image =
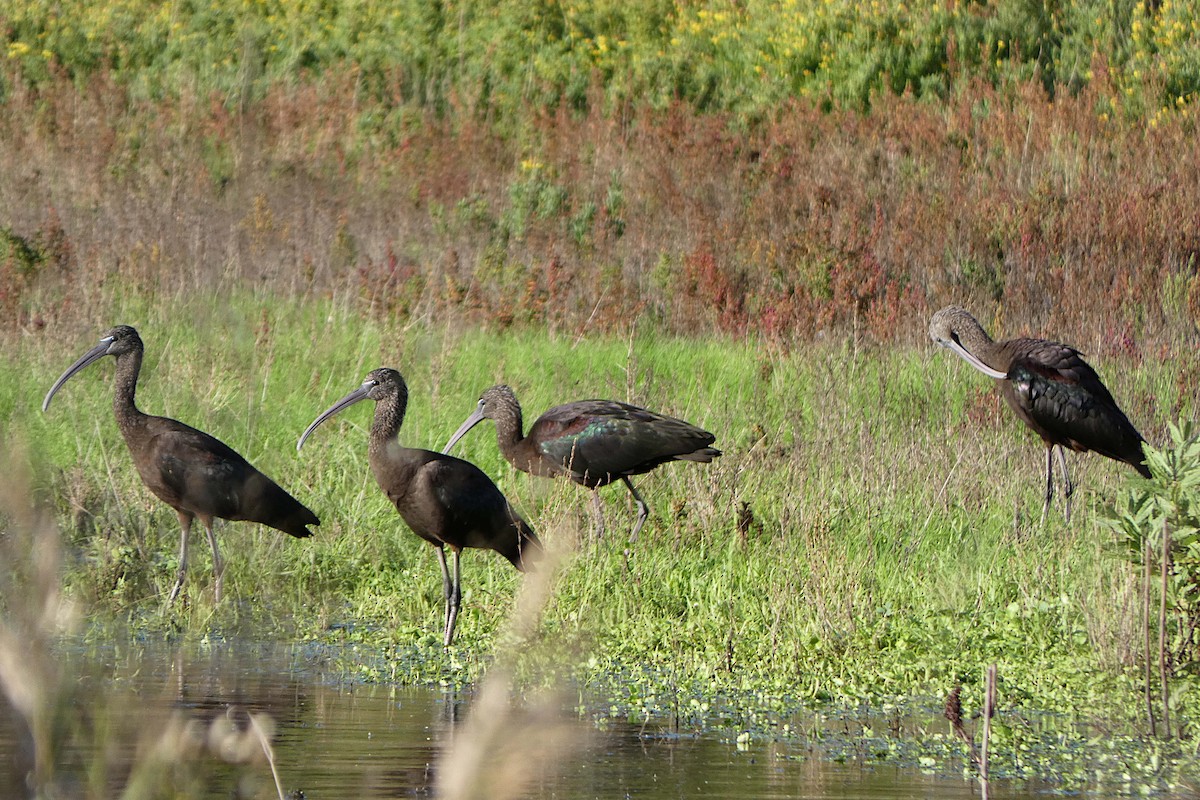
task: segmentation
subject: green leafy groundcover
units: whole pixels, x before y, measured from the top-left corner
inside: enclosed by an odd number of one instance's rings
[[[562,663],[534,657],[525,661],[520,683],[528,690],[546,686],[578,693],[576,711],[603,728],[611,722],[627,722],[689,735],[708,733],[739,741],[775,741],[795,744],[798,752],[817,751],[822,757],[895,763],[941,773],[976,774],[972,755],[978,753],[983,672],[966,666],[987,661],[977,649],[957,650],[958,642],[992,640],[999,670],[999,708],[991,729],[989,769],[995,780],[1036,780],[1069,792],[1084,789],[1112,792],[1182,791],[1195,784],[1197,765],[1187,741],[1163,741],[1140,733],[1139,682],[1119,673],[1097,672],[1085,646],[1077,640],[1066,657],[1024,646],[1030,633],[1043,629],[1059,610],[1013,608],[968,618],[945,612],[926,619],[892,614],[865,629],[839,653],[812,641],[803,661],[790,666],[787,676],[758,665],[729,671],[685,656],[672,659],[626,648],[595,653],[564,669]],[[492,656],[468,651],[442,653],[435,647],[359,645],[346,651],[342,635],[330,636],[342,670],[356,680],[464,686],[478,680],[491,667]],[[963,686],[964,714],[975,749],[956,736],[942,714],[943,686]],[[1065,642],[1042,641],[1060,652]]]

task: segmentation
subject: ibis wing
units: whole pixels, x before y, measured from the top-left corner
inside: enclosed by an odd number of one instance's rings
[[[151,421],[149,435],[142,442],[143,453],[134,458],[143,479],[154,493],[173,507],[195,513],[227,518],[239,508],[239,490],[248,474],[256,471],[243,457],[212,436],[173,420],[157,418]]]
[[[432,491],[455,529],[486,529],[491,527],[497,519],[507,519],[509,504],[503,494],[485,474],[470,462],[449,456],[426,463],[423,478],[432,487]]]
[[[1073,348],[1046,342],[1053,347],[1044,348],[1043,358],[1017,358],[1010,367],[1009,378],[1016,402],[1042,436],[1077,450],[1091,450],[1111,458],[1136,465],[1141,463],[1143,438],[1119,407],[1096,373]]]
[[[305,525],[320,524],[315,515],[225,443],[208,434],[171,419],[159,417],[152,420],[150,435],[146,440],[144,456],[136,459],[144,480],[155,494],[173,507],[194,513],[232,520],[250,520],[266,524],[298,537],[311,536]]]
[[[1083,358],[1082,354],[1071,346],[1056,342],[1034,339],[1023,339],[1014,341],[1014,354],[1010,370],[1014,369],[1032,374],[1053,382],[1073,387],[1100,402],[1116,406],[1116,402],[1093,368]]]
[[[713,435],[681,420],[656,413],[640,407],[614,401],[592,400],[555,407],[539,418],[530,432],[541,451],[578,477],[586,476],[587,485],[602,485],[623,476],[646,472],[658,465],[707,446],[714,441]]]
[[[457,548],[470,547],[492,549],[504,555],[519,569],[524,569],[523,556],[526,551],[539,549],[538,539],[524,519],[514,510],[498,487],[473,464],[449,455],[424,451],[426,458],[409,487],[406,496],[397,502],[397,508],[414,532],[432,542],[446,544]]]

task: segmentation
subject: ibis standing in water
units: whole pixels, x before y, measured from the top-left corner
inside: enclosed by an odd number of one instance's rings
[[[1142,449],[1144,441],[1093,369],[1074,347],[1044,339],[1018,338],[995,343],[974,317],[962,307],[950,306],[936,312],[930,323],[929,334],[934,341],[952,350],[981,372],[1000,381],[1000,393],[1017,416],[1042,439],[1047,448],[1045,502],[1042,515],[1043,522],[1054,495],[1053,462],[1056,448],[1064,486],[1065,518],[1070,519],[1070,499],[1074,489],[1069,477],[1064,448],[1082,452],[1091,451],[1129,465],[1145,477],[1150,477]]]
[[[393,369],[381,368],[370,372],[362,384],[321,414],[306,429],[297,443],[298,451],[313,431],[331,416],[366,398],[376,402],[369,440],[368,461],[377,482],[411,530],[435,548],[442,574],[445,606],[444,646],[451,646],[461,601],[461,578],[460,555],[464,547],[493,549],[522,571],[541,553],[540,541],[528,524],[520,517],[494,483],[472,463],[445,454],[402,446],[397,438],[407,409],[408,389],[401,375]],[[448,568],[445,552],[447,546],[453,552],[453,579]]]
[[[664,463],[679,460],[709,463],[722,452],[710,446],[715,440],[714,435],[680,419],[665,416],[634,405],[608,400],[584,400],[556,406],[543,413],[524,435],[521,408],[511,387],[497,384],[483,393],[475,410],[454,433],[442,452],[447,452],[475,425],[484,419],[495,420],[499,449],[508,462],[518,470],[544,477],[564,476],[592,490],[598,534],[603,535],[604,525],[599,496],[595,489],[621,479],[636,501],[638,516],[629,540],[635,541],[648,516],[647,506],[629,478],[647,472]]]
[[[213,518],[259,522],[301,539],[312,535],[306,526],[320,524],[317,516],[228,446],[212,436],[173,419],[145,414],[135,405],[135,393],[145,348],[135,328],[122,324],[105,333],[98,344],[73,363],[50,388],[42,405],[43,413],[49,408],[52,398],[68,379],[89,365],[110,354],[117,360],[113,406],[118,426],[142,480],[153,494],[176,510],[182,529],[178,573],[167,604],[176,600],[185,579],[190,531],[194,518],[199,518],[205,529],[213,556],[215,601],[221,600],[223,564],[213,528]]]

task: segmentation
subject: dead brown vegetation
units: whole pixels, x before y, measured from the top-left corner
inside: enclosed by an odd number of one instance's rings
[[[1195,342],[1200,298],[1200,162],[1192,121],[1182,113],[1150,127],[1097,113],[1104,83],[1049,103],[1039,87],[1003,92],[982,84],[938,105],[902,97],[881,97],[868,115],[793,102],[757,125],[680,106],[661,111],[633,108],[536,115],[522,141],[499,136],[467,112],[450,118],[357,104],[352,75],[326,75],[307,84],[275,87],[261,103],[231,109],[217,96],[140,103],[100,74],[79,88],[63,77],[51,90],[24,87],[15,75],[0,129],[0,222],[24,243],[52,242],[56,256],[19,269],[11,253],[0,272],[0,296],[30,325],[87,301],[100,286],[165,295],[225,285],[266,286],[270,292],[337,294],[372,314],[418,318],[426,314],[484,325],[542,325],[565,330],[624,330],[638,320],[668,333],[754,333],[783,344],[848,333],[876,342],[919,342],[929,311],[953,300],[973,307],[999,336],[1033,332],[1065,339],[1090,351],[1144,355]]]

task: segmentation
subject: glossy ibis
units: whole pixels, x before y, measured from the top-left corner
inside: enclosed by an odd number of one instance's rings
[[[42,407],[46,412],[54,395],[68,379],[89,365],[111,354],[116,360],[114,411],[117,423],[143,481],[153,494],[176,510],[182,528],[178,573],[167,603],[172,603],[180,593],[186,572],[189,537],[193,518],[200,518],[212,550],[216,602],[220,600],[224,567],[213,530],[213,519],[217,517],[233,521],[246,520],[262,523],[301,539],[312,535],[306,526],[320,524],[316,515],[217,438],[170,418],[148,415],[136,408],[135,393],[144,353],[143,342],[134,328],[123,324],[106,332],[98,344],[82,356],[63,373],[46,394]]]
[[[297,443],[298,451],[312,432],[329,417],[364,399],[375,400],[376,406],[369,439],[368,461],[377,482],[412,531],[435,547],[442,573],[445,608],[444,646],[451,644],[461,601],[460,551],[467,547],[494,549],[522,572],[541,551],[540,540],[490,479],[473,464],[446,454],[402,446],[397,439],[407,409],[408,389],[401,375],[393,369],[381,368],[370,372],[362,384],[317,417],[304,432]],[[447,545],[453,553],[453,580],[447,566],[445,552]]]
[[[517,470],[544,477],[564,476],[592,490],[599,536],[603,534],[604,526],[599,494],[594,490],[620,479],[636,501],[638,516],[629,540],[635,541],[648,516],[648,508],[630,480],[630,476],[646,473],[660,465],[675,460],[710,462],[722,452],[712,447],[714,435],[684,421],[618,401],[602,400],[583,400],[556,406],[543,413],[523,436],[522,412],[512,388],[499,384],[482,393],[475,410],[451,437],[443,451],[448,452],[470,429],[485,418],[495,420],[499,450]]]
[[[1064,486],[1066,520],[1070,519],[1070,499],[1074,489],[1069,477],[1064,448],[1085,452],[1089,450],[1130,465],[1145,477],[1150,477],[1142,449],[1143,438],[1126,417],[1096,373],[1075,348],[1045,339],[1019,338],[995,343],[971,314],[961,307],[951,306],[938,311],[929,323],[932,340],[952,350],[980,371],[1000,381],[1001,395],[1020,419],[1042,438],[1047,448],[1045,502],[1042,516],[1043,522],[1053,497],[1053,460],[1056,447]]]

